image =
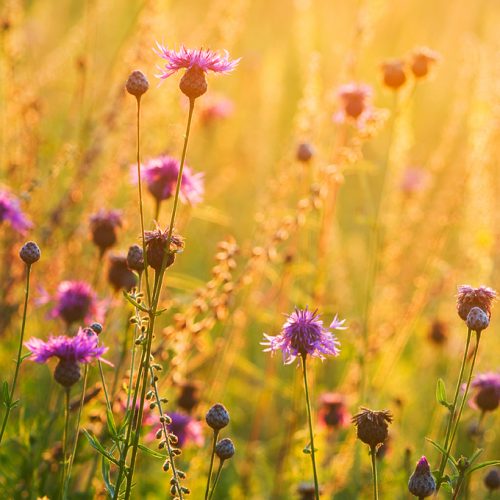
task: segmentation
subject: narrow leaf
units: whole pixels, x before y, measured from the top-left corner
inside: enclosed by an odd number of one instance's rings
[[[140,443],[137,447],[143,451],[147,454],[155,458],[157,458],[163,460],[165,459],[165,455],[163,455],[153,450],[152,450],[145,446],[141,444]]]

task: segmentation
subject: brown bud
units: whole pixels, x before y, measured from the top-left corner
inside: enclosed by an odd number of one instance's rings
[[[206,93],[207,89],[207,83],[204,71],[195,65],[194,67],[188,69],[185,73],[181,79],[179,86],[180,90],[188,97],[191,99],[195,99]]]
[[[135,96],[139,100],[145,92],[149,89],[149,83],[146,77],[142,71],[138,70],[134,70],[129,76],[126,85],[126,89],[130,94]]]

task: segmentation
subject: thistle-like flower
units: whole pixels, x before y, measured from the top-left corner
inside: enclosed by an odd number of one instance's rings
[[[114,255],[109,255],[108,281],[116,291],[121,289],[129,291],[137,284],[137,277],[129,268],[127,262],[127,257],[124,255]]]
[[[31,265],[39,260],[41,256],[41,252],[39,247],[36,243],[32,241],[28,241],[28,242],[24,244],[19,253],[20,257],[27,266],[31,266]]]
[[[221,403],[216,403],[209,409],[207,413],[205,418],[207,423],[214,431],[218,431],[228,425],[230,420],[229,414],[226,408]]]
[[[361,407],[362,411],[353,417],[352,418],[352,422],[357,426],[357,437],[363,442],[369,445],[373,449],[375,449],[386,441],[388,437],[388,424],[392,422],[393,418],[392,414],[388,410],[374,411]]]
[[[223,461],[229,459],[234,455],[235,451],[235,447],[232,440],[229,438],[225,438],[217,442],[215,450],[216,455]]]
[[[195,99],[205,93],[207,89],[205,74],[209,71],[223,74],[233,71],[241,59],[230,60],[228,52],[220,53],[204,49],[188,49],[183,46],[178,51],[168,48],[157,43],[156,54],[167,61],[163,68],[159,68],[162,72],[156,76],[161,79],[165,79],[181,69],[186,69],[180,83],[180,88],[183,93],[191,99]]]
[[[405,71],[405,64],[403,60],[399,59],[396,59],[384,62],[381,66],[383,75],[383,80],[385,85],[393,90],[397,90],[404,85],[407,79]]]
[[[164,155],[149,160],[141,169],[141,177],[146,183],[148,189],[155,199],[159,203],[170,198],[175,194],[176,186],[180,168],[180,164],[178,160],[172,157]],[[183,169],[180,192],[180,198],[182,202],[194,205],[202,201],[204,192],[204,173],[194,173],[186,164]]]
[[[431,67],[438,61],[440,57],[438,53],[434,51],[427,47],[419,47],[414,50],[411,56],[411,62],[410,66],[413,74],[416,78],[423,78],[428,75]]]
[[[107,351],[107,348],[98,345],[98,337],[92,329],[88,328],[80,329],[75,337],[60,336],[51,336],[46,342],[36,338],[32,338],[24,344],[31,352],[30,360],[39,363],[44,363],[52,357],[57,357],[59,361],[54,373],[54,377],[57,382],[66,387],[70,387],[79,380],[81,375],[80,368],[80,364],[87,364],[97,359],[101,359],[102,355]]]
[[[344,427],[348,424],[350,417],[346,406],[345,399],[341,394],[328,392],[321,395],[320,400],[320,406],[318,414],[318,418],[321,424],[329,429],[338,429]]]
[[[8,191],[0,187],[0,225],[5,221],[10,223],[13,229],[14,229],[21,234],[25,234],[33,225],[29,219],[25,216],[20,207],[20,204],[18,199]]]
[[[338,89],[337,93],[342,106],[341,112],[344,117],[350,118],[356,120],[371,108],[371,100],[373,93],[372,88],[366,84],[352,82],[347,84],[341,85]]]
[[[101,255],[109,248],[115,244],[117,240],[116,229],[122,226],[122,221],[121,212],[117,210],[106,211],[102,209],[90,216],[90,230],[94,244],[100,249]]]
[[[471,406],[484,412],[493,411],[500,405],[500,373],[495,373],[491,372],[477,375],[471,385],[471,388],[476,391],[470,403]]]
[[[95,293],[90,285],[83,281],[62,281],[58,287],[56,297],[56,306],[51,312],[51,318],[59,317],[69,324],[76,322],[83,322],[86,320],[94,320],[100,316],[99,308]]]
[[[189,443],[192,443],[197,446],[203,446],[204,442],[203,430],[201,422],[185,414],[177,412],[171,412],[167,415],[170,417],[171,423],[167,425],[168,430],[174,434],[177,438],[177,445],[181,448]]]
[[[411,494],[412,494],[420,499],[431,496],[436,491],[436,483],[431,473],[428,461],[425,456],[422,456],[418,462],[415,469],[408,482],[408,488]]]
[[[182,252],[184,245],[184,240],[178,235],[172,233],[169,244],[169,247],[167,251],[167,243],[169,231],[168,227],[163,231],[159,228],[152,231],[145,231],[145,242],[148,265],[156,271],[160,271],[161,269],[164,257],[166,261],[165,265],[165,269],[169,267],[174,263],[176,254]]]
[[[328,356],[338,356],[340,352],[340,343],[330,329],[337,330],[342,330],[347,328],[343,325],[346,320],[339,320],[336,315],[329,328],[323,327],[323,321],[319,319],[320,315],[315,311],[309,311],[307,307],[303,310],[296,308],[293,313],[289,315],[287,320],[283,325],[281,333],[276,336],[271,336],[264,334],[265,340],[260,344],[267,347],[263,351],[273,353],[279,350],[283,351],[283,357],[285,364],[290,364],[299,356],[304,356],[308,355],[324,359]]]
[[[478,307],[484,311],[491,318],[491,309],[493,302],[496,298],[497,292],[490,287],[482,286],[475,288],[469,285],[461,285],[458,287],[457,302],[457,312],[462,320],[466,321],[470,310],[474,307]]]

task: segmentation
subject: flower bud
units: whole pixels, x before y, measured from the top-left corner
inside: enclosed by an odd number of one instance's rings
[[[206,421],[209,426],[213,429],[217,431],[227,426],[230,420],[229,414],[225,407],[221,404],[217,403],[210,408],[206,415]]]
[[[422,456],[417,464],[414,472],[411,476],[408,483],[409,492],[420,499],[431,496],[436,491],[436,484],[433,476],[432,476],[428,462],[425,456]]]
[[[483,310],[478,307],[473,307],[470,311],[467,317],[466,323],[469,328],[479,333],[485,329],[489,326],[489,318],[487,314]]]
[[[207,91],[207,83],[204,72],[200,67],[194,66],[187,70],[183,76],[180,81],[179,87],[182,92],[188,97],[193,100],[202,95]]]
[[[138,70],[134,70],[129,76],[126,85],[126,89],[130,94],[134,96],[139,100],[145,92],[149,89],[149,83],[146,77],[142,71]]]
[[[232,440],[228,438],[224,438],[217,443],[215,451],[216,455],[222,460],[226,460],[232,457],[235,452],[235,448]]]
[[[19,253],[20,258],[29,266],[36,262],[40,259],[41,253],[40,249],[36,243],[32,241],[28,241],[28,242],[24,244]]]

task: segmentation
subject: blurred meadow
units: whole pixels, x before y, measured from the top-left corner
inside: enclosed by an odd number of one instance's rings
[[[500,6],[496,0],[429,1],[223,0],[206,1],[128,0],[0,0],[0,187],[19,199],[20,207],[33,226],[22,234],[0,216],[0,381],[11,383],[23,312],[25,267],[17,253],[26,240],[36,241],[42,258],[32,266],[25,339],[68,333],[63,320],[50,317],[50,300],[63,280],[84,280],[92,285],[104,311],[100,339],[109,349],[103,357],[114,365],[102,365],[116,420],[120,421],[120,395],[128,381],[134,308],[108,281],[109,255],[142,243],[138,199],[133,171],[136,154],[136,101],[124,88],[131,70],[141,69],[151,84],[141,101],[141,161],[167,154],[180,160],[189,104],[173,74],[158,86],[156,44],[225,50],[241,61],[230,75],[208,75],[208,92],[196,100],[185,164],[205,176],[202,203],[180,203],[174,229],[185,238],[185,248],[165,275],[153,343],[154,360],[162,366],[158,382],[167,413],[185,410],[178,400],[185,386],[195,382],[197,398],[189,413],[204,434],[186,444],[176,462],[185,471],[192,498],[203,499],[211,448],[211,434],[203,419],[211,404],[222,402],[232,417],[222,436],[233,439],[237,453],[224,467],[213,499],[308,499],[300,485],[312,480],[308,430],[301,369],[263,351],[263,333],[276,336],[293,307],[318,309],[326,325],[338,314],[348,328],[336,333],[342,348],[338,358],[308,362],[321,498],[350,499],[372,498],[370,456],[352,424],[325,424],[322,394],[341,394],[349,417],[363,407],[391,410],[394,418],[378,461],[380,499],[409,499],[408,479],[422,454],[437,470],[441,454],[427,439],[442,437],[448,411],[436,401],[436,381],[443,378],[450,399],[457,380],[468,328],[455,312],[457,285],[499,287],[500,225],[500,136]],[[53,378],[54,360],[46,367],[24,359],[15,392],[21,404],[12,410],[0,450],[0,499],[57,498],[64,408],[62,389]],[[80,434],[67,499],[108,498],[99,455]],[[109,446],[106,405],[98,368],[90,366],[80,426]],[[170,498],[170,475],[162,470],[162,459],[139,453],[131,498]],[[89,218],[101,209],[121,211],[123,226],[117,229],[117,243],[101,257],[91,237]],[[482,336],[474,373],[499,372],[498,309],[493,308],[489,327]],[[362,122],[347,115],[338,89],[352,81],[371,86],[370,115]],[[473,454],[480,412],[466,403],[455,443],[456,456]],[[498,411],[486,412],[481,421],[482,460],[500,459]],[[487,468],[474,473],[457,498],[500,498],[482,484]],[[437,56],[425,77],[416,77],[411,70],[412,50],[428,46]],[[402,58],[407,81],[397,90],[383,81],[383,62]],[[155,228],[155,200],[143,183],[145,229]],[[157,222],[163,228],[169,224],[172,201],[163,201]],[[82,382],[72,389],[76,410]],[[161,454],[153,438],[149,441],[144,443]],[[453,497],[443,488],[439,497]]]

